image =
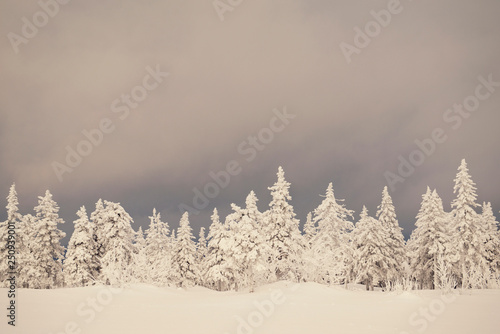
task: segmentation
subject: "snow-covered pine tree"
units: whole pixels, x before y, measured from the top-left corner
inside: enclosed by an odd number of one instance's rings
[[[394,206],[391,197],[388,192],[387,186],[385,186],[382,193],[382,200],[380,205],[378,206],[377,217],[387,236],[386,242],[388,249],[394,260],[387,269],[388,269],[383,278],[382,276],[383,283],[394,283],[398,280],[402,279],[404,275],[404,267],[408,260],[405,250],[405,241],[399,225],[397,220]]]
[[[100,264],[92,262],[97,258],[93,255],[96,253],[96,245],[93,237],[94,233],[93,225],[89,220],[87,214],[86,209],[83,205],[77,213],[78,219],[74,221],[74,230],[69,242],[65,260],[63,264],[63,270],[65,277],[66,285],[70,287],[81,287],[91,285],[94,283],[93,271]]]
[[[312,239],[313,239],[317,232],[317,227],[314,222],[312,218],[312,212],[307,213],[306,221],[304,224],[304,236],[310,248]]]
[[[94,228],[93,235],[94,240],[96,247],[96,251],[93,255],[94,258],[93,263],[97,263],[99,265],[95,268],[93,268],[92,276],[98,279],[101,275],[102,268],[100,262],[103,256],[104,252],[103,244],[102,242],[103,238],[102,234],[104,230],[103,223],[104,225],[104,204],[102,199],[100,199],[96,202],[95,209],[91,214],[90,219]]]
[[[62,263],[64,256],[64,248],[59,241],[67,235],[58,228],[58,224],[62,224],[65,222],[58,216],[59,207],[52,198],[52,194],[47,190],[44,196],[39,196],[38,206],[35,207],[37,221],[36,226],[36,231],[33,244],[34,249],[33,254],[35,258],[40,275],[38,286],[33,286],[36,288],[56,288],[64,285],[64,278],[62,268]]]
[[[231,246],[230,234],[226,226],[220,222],[220,220],[217,209],[215,208],[211,217],[212,223],[209,229],[206,263],[206,273],[204,274],[206,286],[219,291],[224,291],[229,289],[235,283],[235,269],[230,256],[231,252],[230,248]]]
[[[256,285],[264,281],[267,276],[267,257],[270,251],[266,242],[265,236],[259,226],[262,214],[258,210],[256,203],[258,200],[252,190],[246,199],[246,206],[245,210],[232,203],[232,207],[234,212],[227,217],[226,224],[231,232],[230,237],[232,246],[228,250],[233,263],[234,263],[236,276],[235,289],[237,290],[243,287],[249,287],[253,291]]]
[[[181,218],[177,234],[177,240],[173,250],[172,262],[174,273],[178,286],[183,287],[189,287],[195,285],[199,278],[199,274],[197,261],[196,246],[195,242],[193,241],[194,237],[192,233],[192,229],[189,224],[189,219],[188,212],[185,212]]]
[[[15,184],[11,185],[7,199],[7,220],[4,222],[0,222],[0,287],[6,287],[7,283],[6,281],[9,270],[8,252],[9,248],[7,247],[8,241],[8,225],[11,224],[15,226],[15,230],[17,235],[13,235],[16,249],[16,263],[18,260],[18,253],[23,250],[19,249],[21,245],[17,239],[22,238],[19,232],[22,217],[18,209],[19,204]],[[14,265],[16,271],[19,270],[18,263]]]
[[[328,284],[339,284],[346,281],[347,273],[347,265],[352,260],[350,257],[350,233],[354,227],[353,223],[347,219],[353,215],[353,211],[345,208],[345,205],[336,203],[344,201],[335,199],[332,182],[327,187],[325,198],[319,206],[314,211],[314,222],[318,227],[317,233],[312,240],[312,245],[313,255],[316,260],[317,265],[315,281],[319,283]]]
[[[134,258],[133,271],[134,281],[138,283],[147,283],[147,278],[148,272],[150,269],[147,264],[147,259],[145,255],[146,241],[141,225],[135,235],[134,241],[135,249]]]
[[[475,184],[469,174],[466,161],[462,159],[455,181],[454,192],[458,197],[452,202],[452,207],[453,219],[452,224],[454,232],[454,237],[453,244],[455,245],[459,260],[455,268],[458,275],[461,280],[462,288],[483,288],[487,286],[487,281],[489,277],[489,267],[487,259],[488,255],[486,249],[485,242],[487,238],[480,217],[477,213],[474,208],[480,206],[476,202],[477,197]]]
[[[207,242],[205,234],[205,227],[201,227],[200,230],[197,245],[197,261],[199,268],[199,273],[200,275],[198,284],[201,286],[205,285],[206,262],[207,250]]]
[[[393,266],[394,259],[391,258],[391,254],[387,252],[385,243],[386,233],[377,219],[369,216],[367,208],[364,205],[360,216],[360,220],[356,223],[355,228],[352,233],[352,247],[354,251],[354,259],[352,265],[353,282],[363,282],[366,286],[366,290],[373,290],[375,285],[385,277],[387,269]]]
[[[17,259],[18,269],[18,287],[28,288],[41,287],[42,285],[41,279],[43,275],[40,272],[40,268],[35,257],[35,252],[37,248],[35,244],[35,236],[37,229],[37,218],[30,214],[27,214],[22,217],[17,234],[17,238],[16,247],[18,248],[19,252]]]
[[[304,277],[303,268],[303,255],[306,248],[306,242],[299,229],[299,223],[292,207],[289,202],[291,199],[289,192],[290,183],[285,180],[284,169],[280,166],[277,173],[278,179],[274,186],[267,188],[271,191],[272,199],[269,210],[264,215],[264,228],[271,251],[268,257],[268,261],[272,272],[275,276],[277,280],[286,280],[286,279],[298,281]]]
[[[498,282],[496,281],[500,279],[500,236],[498,228],[498,223],[493,213],[492,207],[490,202],[486,203],[483,203],[482,208],[483,209],[481,217],[482,223],[486,232],[485,234],[486,238],[485,245],[487,255],[487,259],[490,269],[491,277],[489,285],[495,287]]]
[[[450,258],[453,254],[450,253],[451,243],[448,215],[444,212],[442,201],[436,191],[432,191],[427,186],[427,191],[422,197],[421,207],[417,215],[416,228],[413,232],[407,246],[410,260],[410,270],[420,289],[428,289],[443,288],[445,284],[451,277],[447,278],[452,272],[442,274],[443,266],[450,267],[454,260]],[[447,263],[440,263],[440,258]]]
[[[133,274],[134,254],[137,252],[133,243],[136,234],[130,225],[134,221],[119,203],[104,201],[104,209],[101,216],[94,222],[102,229],[97,232],[99,245],[103,252],[100,260],[101,268],[101,274],[99,278],[103,284],[115,286],[122,286],[133,281]]]
[[[171,262],[172,252],[172,248],[175,242],[174,230],[172,232],[172,236],[169,236],[170,230],[168,223],[162,221],[160,213],[153,209],[153,215],[149,217],[150,219],[150,223],[149,227],[146,231],[146,245],[144,253],[146,260],[148,269],[147,282],[159,286],[167,286],[172,276],[172,266]]]

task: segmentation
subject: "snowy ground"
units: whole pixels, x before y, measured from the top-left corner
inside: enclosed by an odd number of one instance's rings
[[[369,333],[392,334],[425,333],[454,334],[459,333],[500,334],[500,290],[469,291],[443,296],[438,291],[422,291],[397,293],[369,292],[361,290],[348,290],[338,287],[328,287],[312,283],[296,284],[281,282],[259,288],[254,293],[242,292],[228,292],[220,293],[198,287],[186,290],[137,285],[125,289],[112,291],[105,287],[47,290],[18,290],[16,328],[10,327],[4,314],[0,326],[0,333],[46,334],[75,333],[109,334],[168,333],[226,334],[241,333],[262,333],[284,334],[303,333],[312,334],[327,333],[356,334]],[[7,289],[0,289],[1,308],[6,315]]]

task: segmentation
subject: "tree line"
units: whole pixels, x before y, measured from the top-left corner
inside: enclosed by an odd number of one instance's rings
[[[231,204],[232,211],[223,221],[214,208],[208,235],[203,226],[196,241],[186,213],[182,214],[178,229],[171,229],[154,208],[148,229],[135,231],[132,227],[133,220],[120,204],[99,199],[90,217],[84,206],[79,209],[67,250],[60,242],[66,235],[58,227],[65,222],[58,215],[59,208],[49,191],[39,198],[34,214],[19,214],[15,184],[11,186],[7,199],[7,221],[0,223],[0,240],[3,246],[0,250],[0,284],[5,286],[9,270],[7,262],[7,227],[9,223],[16,225],[16,274],[19,287],[41,289],[87,286],[97,284],[117,286],[140,282],[161,286],[188,287],[198,285],[220,291],[246,289],[281,280],[300,282],[310,281],[328,285],[354,283],[365,284],[370,291],[376,286],[394,289],[498,288],[500,273],[500,232],[490,203],[478,204],[475,185],[469,174],[466,162],[462,160],[455,181],[454,191],[456,197],[451,204],[452,212],[446,212],[437,191],[429,188],[423,196],[414,229],[409,240],[405,242],[387,186],[383,189],[381,202],[375,216],[370,216],[365,206],[356,222],[352,210],[347,209],[343,201],[335,197],[332,182],[328,185],[324,198],[319,206],[308,215],[302,231],[291,204],[290,183],[286,181],[283,169],[279,168],[276,182],[269,189],[273,198],[266,212],[258,211],[256,193],[250,192],[243,207]]]

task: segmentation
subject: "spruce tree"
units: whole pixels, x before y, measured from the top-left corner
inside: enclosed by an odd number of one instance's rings
[[[99,245],[102,252],[102,256],[100,260],[101,267],[100,280],[103,284],[115,286],[122,286],[133,281],[133,274],[134,254],[136,254],[136,248],[133,243],[136,234],[130,224],[134,222],[130,216],[119,203],[104,201],[104,208],[100,217],[96,221],[96,225],[102,229],[97,232]]]
[[[401,228],[399,226],[391,196],[389,194],[386,186],[383,190],[381,203],[378,207],[377,216],[383,230],[387,237],[386,242],[387,248],[394,260],[388,267],[384,277],[382,279],[384,283],[393,283],[404,277],[404,266],[408,261],[405,250],[405,243]]]
[[[20,238],[24,237],[20,233],[20,226],[22,217],[18,209],[19,204],[15,184],[11,185],[7,199],[7,220],[4,222],[0,222],[0,287],[6,287],[7,283],[6,280],[12,264],[16,272],[20,269],[18,263],[8,263],[9,248],[8,245],[12,245],[16,248],[15,253],[15,258],[11,261],[18,262],[19,252],[23,251],[21,248]],[[9,225],[14,226],[13,230],[17,233],[15,234],[10,233],[11,237],[9,237]],[[9,238],[11,242],[8,242]]]
[[[64,270],[66,285],[70,287],[81,287],[90,285],[94,283],[93,271],[98,265],[95,261],[96,244],[93,238],[94,232],[93,224],[89,220],[87,214],[86,209],[83,205],[77,213],[78,219],[74,221],[74,230],[70,239],[63,268]]]
[[[64,282],[64,278],[62,268],[62,263],[64,256],[64,247],[60,244],[61,239],[65,237],[65,233],[58,229],[58,225],[65,222],[58,216],[59,207],[52,198],[52,194],[47,190],[44,196],[39,196],[38,204],[35,208],[37,222],[33,245],[34,249],[33,253],[40,273],[39,285],[34,288],[54,288],[63,286]]]
[[[453,259],[453,255],[450,251],[451,243],[448,215],[444,212],[442,201],[436,191],[432,191],[427,186],[427,191],[422,197],[421,207],[417,216],[417,220],[415,224],[416,228],[412,233],[411,237],[408,243],[408,248],[410,260],[410,269],[414,277],[420,288],[432,289],[444,287],[445,282],[452,272],[441,272],[444,270],[443,265],[450,269]]]
[[[220,220],[217,209],[214,209],[213,214],[211,217],[212,222],[209,229],[207,250],[205,280],[207,286],[219,291],[229,290],[235,283],[235,269],[230,257],[231,251],[230,234],[226,226],[220,222]]]
[[[332,284],[338,284],[345,281],[347,274],[347,265],[352,260],[350,257],[350,233],[355,225],[347,218],[352,217],[353,211],[346,209],[344,205],[336,202],[344,201],[335,199],[332,182],[330,183],[326,191],[325,199],[322,202],[314,211],[314,222],[318,227],[317,233],[312,240],[312,245],[313,255],[318,266],[316,271],[317,275],[315,280],[319,283]]]
[[[192,229],[189,224],[188,212],[185,212],[181,218],[177,234],[177,240],[173,252],[172,262],[174,271],[178,286],[183,287],[189,287],[195,285],[199,278],[199,275],[196,252],[196,243],[193,241],[194,237],[192,233]]]
[[[267,242],[271,249],[271,253],[268,259],[271,271],[277,280],[284,280],[286,279],[298,281],[304,277],[302,259],[306,246],[306,242],[298,227],[299,223],[292,207],[289,202],[291,199],[289,192],[290,183],[286,181],[283,169],[279,167],[277,175],[279,180],[270,188],[272,199],[269,210],[266,212],[264,220],[264,229],[267,236]]]
[[[454,193],[458,196],[452,203],[453,222],[454,238],[453,243],[456,248],[456,254],[459,259],[455,268],[463,288],[482,288],[486,287],[489,274],[488,256],[485,244],[485,231],[481,222],[481,218],[474,209],[479,206],[476,202],[477,197],[475,184],[469,174],[466,161],[463,159],[459,168],[455,180]]]
[[[353,282],[363,282],[366,286],[366,290],[373,290],[375,285],[386,277],[387,268],[394,266],[394,260],[386,248],[386,233],[377,219],[369,216],[367,208],[364,205],[360,216],[360,220],[356,223],[352,238],[352,245],[354,252],[352,267]]]
[[[148,276],[146,274],[147,282],[159,286],[167,286],[172,274],[172,266],[171,262],[173,242],[172,238],[170,235],[170,229],[168,223],[162,221],[160,213],[153,209],[153,215],[149,217],[150,221],[149,227],[146,231],[146,246],[144,250],[144,255],[146,260]]]

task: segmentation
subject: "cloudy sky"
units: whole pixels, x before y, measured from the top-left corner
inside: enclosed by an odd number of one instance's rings
[[[79,206],[85,205],[90,213],[99,198],[121,203],[135,220],[134,227],[146,226],[154,206],[171,227],[177,227],[182,207],[194,207],[195,189],[214,198],[198,201],[199,214],[190,216],[194,230],[207,225],[214,206],[225,216],[233,202],[242,206],[251,189],[258,195],[261,212],[266,210],[271,199],[267,188],[275,182],[278,166],[282,166],[291,185],[292,203],[301,222],[321,201],[329,182],[333,182],[335,192],[358,217],[364,203],[374,216],[384,186],[390,185],[400,224],[408,238],[427,185],[437,189],[448,211],[453,197],[453,182],[460,160],[466,157],[473,180],[477,183],[479,202],[491,201],[498,218],[500,207],[499,149],[500,91],[500,4],[497,0],[465,1],[339,1],[315,0],[239,1],[73,1],[55,6],[54,1],[46,0],[45,12],[37,2],[7,0],[0,5],[1,54],[0,83],[0,194],[4,199],[12,182],[16,182],[22,213],[31,213],[39,195],[50,189],[66,223],[61,229],[70,232]],[[222,175],[229,165],[232,173],[227,187],[215,187],[210,172]],[[419,153],[416,141],[425,141],[427,153]],[[85,133],[93,135],[94,144],[87,140]],[[398,172],[402,160],[409,164]]]

